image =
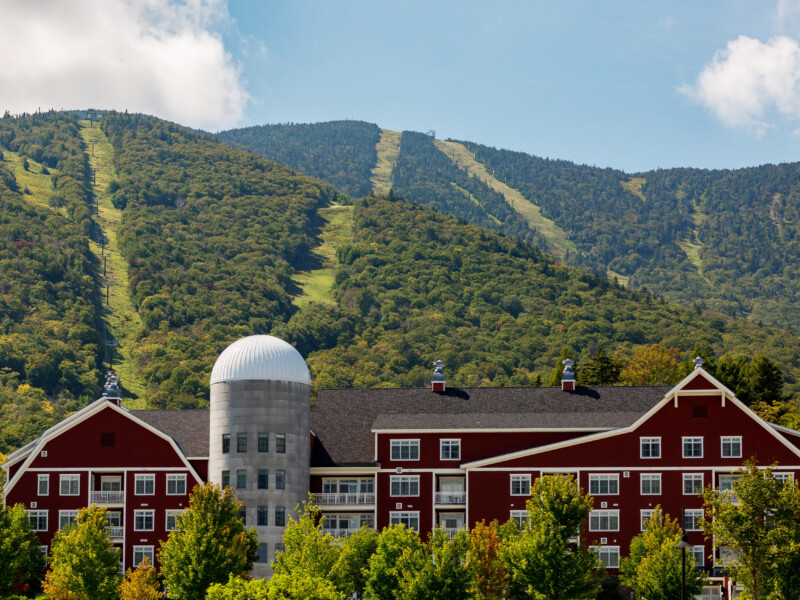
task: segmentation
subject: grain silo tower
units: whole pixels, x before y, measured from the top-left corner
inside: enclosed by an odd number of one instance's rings
[[[234,488],[239,499],[245,502],[246,526],[257,528],[259,541],[259,560],[254,564],[253,577],[263,577],[271,575],[270,563],[280,546],[285,523],[298,504],[307,498],[309,486],[310,442],[310,374],[305,362],[297,350],[285,341],[265,334],[241,338],[225,349],[214,364],[210,380],[210,412],[209,481]]]

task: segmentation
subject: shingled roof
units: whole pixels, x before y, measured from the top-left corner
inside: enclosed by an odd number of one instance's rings
[[[317,437],[311,466],[350,465],[374,465],[374,429],[418,430],[423,429],[528,429],[573,428],[577,430],[613,429],[630,425],[662,399],[672,388],[664,386],[648,386],[634,387],[612,386],[591,388],[580,386],[573,392],[564,392],[558,387],[449,388],[445,393],[433,393],[427,388],[356,389],[324,389],[319,391],[316,404],[311,411],[311,428]]]
[[[173,438],[181,448],[187,457],[209,457],[209,425],[210,421],[209,410],[205,409],[184,409],[182,410],[131,410],[131,414]]]

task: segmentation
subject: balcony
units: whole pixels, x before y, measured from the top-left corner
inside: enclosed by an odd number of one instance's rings
[[[91,503],[103,505],[108,504],[124,504],[124,491],[91,491]]]
[[[323,534],[329,534],[336,538],[341,538],[348,537],[360,529],[349,529],[331,528],[329,529],[323,529]]]
[[[375,493],[319,493],[315,495],[315,502],[321,506],[344,505],[371,505],[375,503]]]
[[[458,532],[463,530],[460,528],[444,528],[444,530],[448,538],[452,540],[458,533]]]
[[[112,540],[122,539],[124,536],[124,527],[118,526],[109,526],[109,535]]]
[[[459,492],[435,492],[435,503],[445,505],[462,505],[466,503],[466,492],[463,491]]]

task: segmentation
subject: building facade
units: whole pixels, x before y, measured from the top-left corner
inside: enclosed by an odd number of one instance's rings
[[[268,336],[255,336],[219,358],[212,374],[210,411],[129,411],[121,406],[112,381],[104,397],[54,427],[8,458],[6,503],[25,503],[43,546],[48,546],[55,531],[72,520],[78,508],[93,503],[109,506],[112,539],[119,544],[125,568],[156,553],[159,541],[167,536],[177,513],[186,508],[191,487],[206,480],[234,487],[245,505],[242,517],[259,532],[259,558],[254,575],[269,575],[268,564],[281,549],[280,535],[295,506],[311,491],[325,514],[324,529],[342,537],[364,525],[377,528],[400,522],[425,535],[437,526],[453,532],[483,520],[524,520],[526,499],[537,476],[570,473],[594,498],[595,507],[580,534],[613,571],[656,506],[677,517],[685,507],[684,523],[695,560],[715,578],[706,595],[714,597],[725,580],[715,564],[713,543],[700,532],[704,486],[729,490],[743,461],[754,456],[763,465],[778,463],[775,476],[793,479],[800,470],[800,433],[762,421],[698,363],[695,370],[675,387],[577,387],[569,364],[561,388],[448,388],[442,363],[437,363],[431,389],[320,390],[309,418],[310,379],[303,360],[290,345]]]

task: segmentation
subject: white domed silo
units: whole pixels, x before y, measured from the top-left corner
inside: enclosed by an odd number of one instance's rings
[[[266,577],[272,573],[268,563],[275,558],[276,547],[281,543],[284,525],[298,504],[307,499],[309,486],[310,444],[310,373],[303,358],[295,348],[283,340],[267,335],[256,335],[240,339],[229,346],[219,356],[213,368],[210,380],[210,411],[209,480],[220,485],[230,485],[245,505],[246,526],[257,528],[261,553],[266,552],[266,562],[255,562],[252,573],[254,577]]]

